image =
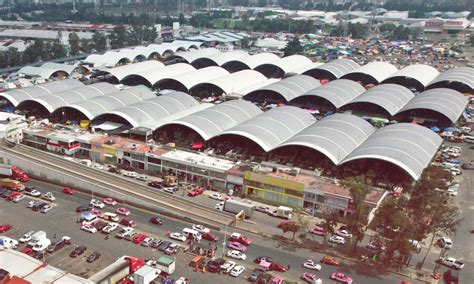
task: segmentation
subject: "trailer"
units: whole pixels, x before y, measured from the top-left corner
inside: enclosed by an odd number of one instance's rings
[[[27,182],[30,178],[19,168],[15,166],[12,166],[4,164],[0,164],[0,177],[9,178],[23,182]]]
[[[237,214],[241,212],[242,210],[245,214],[245,218],[250,218],[253,214],[255,210],[255,205],[244,202],[235,200],[228,200],[226,201],[225,201],[223,210],[232,213]]]
[[[157,268],[163,272],[164,272],[169,275],[175,272],[175,259],[167,256],[163,256],[156,260],[156,265],[155,263],[156,268]]]
[[[0,180],[0,187],[3,187],[11,190],[18,191],[23,191],[25,187],[23,184],[18,181],[7,178]]]

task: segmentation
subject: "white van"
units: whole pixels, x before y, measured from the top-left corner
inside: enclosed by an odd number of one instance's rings
[[[447,162],[443,162],[442,164],[441,162],[441,167],[445,169],[450,169],[455,167],[457,165],[452,163]]]
[[[474,144],[474,136],[464,136],[464,142],[472,144]]]
[[[34,251],[43,251],[47,249],[51,244],[51,243],[50,239],[46,238],[43,238],[37,242],[33,248]]]
[[[92,165],[92,161],[88,159],[81,159],[79,163],[86,166],[91,167]]]
[[[118,222],[120,219],[121,218],[117,215],[119,214],[109,212],[105,212],[102,218],[105,220],[114,222]]]
[[[184,228],[181,233],[189,239],[191,235],[193,239],[199,241],[202,239],[201,235],[198,231],[188,228]]]
[[[19,244],[20,243],[16,240],[6,237],[0,237],[0,248],[4,248],[17,249]]]
[[[28,244],[29,247],[33,247],[36,243],[42,239],[45,239],[46,237],[46,232],[42,231],[37,231],[39,232],[34,233],[31,238]]]

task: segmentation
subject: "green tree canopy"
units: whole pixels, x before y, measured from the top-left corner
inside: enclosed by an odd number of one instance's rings
[[[291,41],[290,40],[284,49],[284,56],[289,56],[295,54],[301,53],[303,50],[303,49],[298,38],[299,37],[294,37]]]
[[[120,25],[116,26],[110,34],[109,37],[110,41],[110,45],[112,49],[116,49],[125,47],[129,41],[129,36],[124,25]]]
[[[80,40],[78,35],[76,34],[78,33],[72,32],[74,33],[70,33],[68,37],[68,41],[70,49],[70,55],[75,55],[79,54],[80,50]]]
[[[100,32],[95,32],[92,37],[93,48],[98,52],[102,52],[106,50],[107,48],[107,40],[104,34]]]

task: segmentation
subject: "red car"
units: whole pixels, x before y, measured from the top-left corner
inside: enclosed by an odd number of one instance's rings
[[[23,249],[19,252],[29,255],[33,252],[32,248],[27,248],[29,247]]]
[[[213,233],[208,232],[201,235],[201,236],[203,240],[209,240],[207,241],[217,242],[219,241],[219,237],[212,234]]]
[[[229,239],[230,242],[237,242],[247,246],[250,245],[251,241],[251,239],[242,234],[238,233],[232,233]]]
[[[277,271],[281,272],[285,272],[289,269],[288,268],[282,265],[275,261],[271,263],[269,267],[269,270]]]
[[[146,234],[138,234],[133,240],[133,241],[135,244],[139,244],[148,237],[147,236]]]
[[[74,195],[76,192],[77,191],[68,187],[64,186],[63,189],[63,193],[70,195]]]
[[[18,192],[14,191],[16,192],[12,192],[7,195],[7,200],[11,201],[17,197],[17,196],[21,194],[22,193]]]
[[[203,188],[195,188],[190,192],[189,191],[188,196],[189,196],[193,197],[201,194],[205,191],[204,190]]]
[[[0,225],[0,233],[3,233],[8,231],[13,228],[13,226],[9,224],[4,224]]]
[[[132,227],[132,228],[136,227],[136,223],[132,220],[127,218],[123,218],[120,222],[120,224],[125,226]]]

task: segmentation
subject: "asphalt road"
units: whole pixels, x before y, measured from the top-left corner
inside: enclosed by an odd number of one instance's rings
[[[53,191],[57,198],[57,207],[47,214],[34,212],[26,208],[26,201],[16,205],[1,199],[0,215],[4,223],[11,223],[16,227],[5,235],[19,238],[26,230],[45,230],[50,237],[55,234],[58,238],[64,234],[72,237],[74,244],[85,244],[88,248],[88,253],[78,261],[68,257],[69,253],[73,248],[71,247],[47,257],[46,261],[72,273],[87,277],[104,267],[118,257],[124,255],[130,255],[148,258],[156,258],[162,253],[122,240],[118,240],[112,237],[105,241],[103,233],[91,234],[81,231],[75,222],[80,214],[73,212],[78,205],[88,203],[91,197],[83,194],[72,196],[66,195],[60,192],[61,188],[57,186],[35,181],[29,182],[45,191]],[[226,275],[213,275],[194,272],[188,265],[192,255],[181,252],[177,255],[177,269],[176,276],[188,276],[193,283],[222,283],[223,279],[230,283],[241,283],[255,266],[253,262],[254,257],[265,255],[272,257],[284,265],[290,265],[291,269],[285,273],[272,272],[273,275],[279,275],[296,281],[306,271],[301,266],[306,259],[318,260],[324,255],[295,247],[274,240],[252,235],[253,242],[247,252],[247,260],[243,263],[248,269],[238,280]],[[398,283],[405,278],[396,275],[384,273],[366,265],[357,264],[347,261],[342,261],[342,265],[336,269],[346,273],[354,278],[354,283]],[[154,237],[165,239],[167,231],[181,231],[182,228],[191,226],[178,220],[163,218],[164,222],[162,226],[153,226],[147,221],[154,214],[137,209],[129,208],[132,213],[130,217],[137,222],[137,229],[145,232]],[[326,282],[332,272],[336,270],[333,266],[322,265],[322,270],[316,274]],[[85,262],[85,257],[94,250],[98,250],[102,255],[98,262],[92,265]],[[222,252],[222,244],[219,245],[218,257]],[[113,211],[114,208],[107,207],[104,211]],[[223,238],[224,232],[216,234]]]

